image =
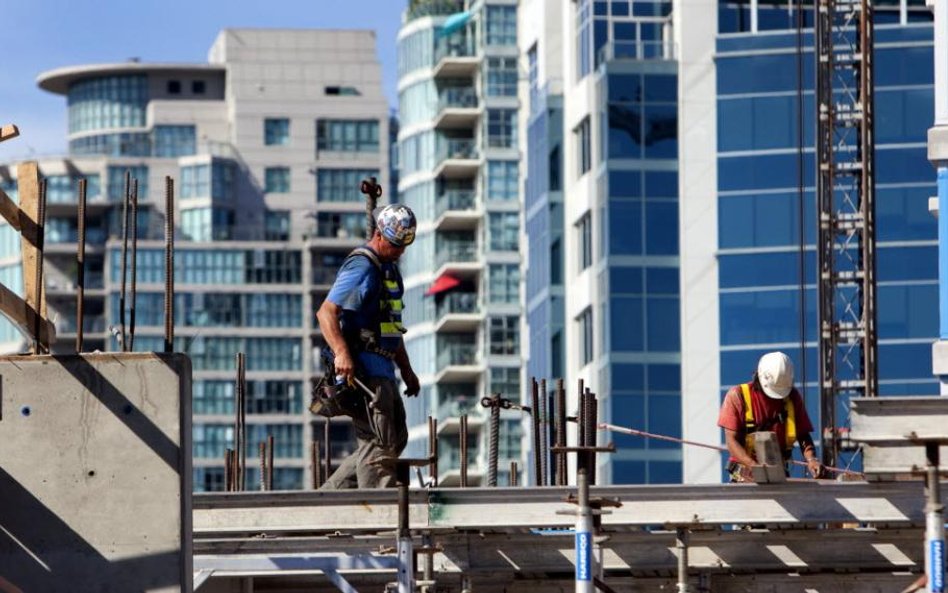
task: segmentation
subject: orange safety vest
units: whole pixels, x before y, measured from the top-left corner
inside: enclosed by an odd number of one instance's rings
[[[753,456],[755,449],[755,441],[753,433],[757,432],[758,428],[754,417],[751,399],[751,383],[741,384],[741,391],[743,396],[745,411],[745,422],[744,445],[746,450]],[[785,428],[785,440],[786,448],[784,452],[784,458],[789,459],[792,454],[793,445],[796,440],[795,411],[791,397],[788,396],[785,400],[786,417]]]

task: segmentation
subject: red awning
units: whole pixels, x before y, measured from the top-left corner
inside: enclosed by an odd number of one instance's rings
[[[456,287],[461,283],[460,279],[448,273],[443,274],[434,281],[425,294],[427,296],[435,295],[446,291]]]

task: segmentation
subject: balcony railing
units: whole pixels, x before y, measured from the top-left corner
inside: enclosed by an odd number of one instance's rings
[[[438,162],[450,159],[478,159],[478,150],[474,139],[445,139],[440,145]]]
[[[437,251],[436,258],[436,263],[438,267],[450,262],[473,262],[476,258],[476,246],[474,241],[455,241],[451,242],[445,242],[440,245]]]
[[[451,293],[444,296],[436,308],[438,319],[448,314],[465,314],[476,313],[478,309],[478,297],[477,293]]]
[[[448,211],[457,210],[469,211],[475,209],[475,194],[474,190],[463,190],[458,189],[454,190],[447,190],[436,197],[436,217],[439,217]]]
[[[464,10],[464,0],[414,0],[409,6],[405,13],[405,22],[427,16],[444,16],[453,14]]]
[[[476,93],[472,87],[454,87],[445,89],[439,93],[438,106],[439,111],[448,108],[472,108],[477,106],[478,101]]]
[[[474,344],[442,344],[437,357],[439,371],[449,366],[471,366],[477,364],[477,350]]]
[[[468,38],[465,34],[456,33],[445,38],[441,38],[436,41],[435,54],[435,64],[446,58],[463,58],[476,56],[476,51],[474,45],[473,39]]]
[[[438,407],[437,414],[437,418],[442,421],[446,419],[459,417],[466,414],[470,414],[478,409],[478,403],[476,397],[472,397],[465,399],[456,399],[444,402]]]

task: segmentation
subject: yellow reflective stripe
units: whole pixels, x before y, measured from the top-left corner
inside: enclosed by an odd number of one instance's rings
[[[388,308],[388,310],[398,312],[402,311],[404,307],[403,302],[399,299],[395,299],[397,300],[392,300],[386,301]]]
[[[380,331],[383,336],[399,336],[406,331],[401,323],[402,322],[384,322],[380,324]]]
[[[792,401],[792,397],[788,396],[785,401],[786,401],[787,420],[785,430],[786,442],[787,450],[792,449],[793,444],[796,440],[795,411],[795,408]]]
[[[399,287],[397,282],[392,280],[384,280],[384,287],[390,291],[394,291],[398,290]]]
[[[750,455],[754,456],[755,446],[755,440],[752,432],[748,431],[754,424],[754,419],[751,401],[750,383],[745,383],[740,385],[743,397],[745,413],[745,448]]]

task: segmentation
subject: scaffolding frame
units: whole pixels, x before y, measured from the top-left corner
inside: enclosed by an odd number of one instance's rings
[[[825,465],[838,465],[840,451],[848,447],[848,420],[837,417],[853,397],[873,397],[878,396],[876,326],[874,141],[873,130],[872,0],[818,0],[818,12],[815,18],[817,126],[818,277],[819,348],[822,457]]]

